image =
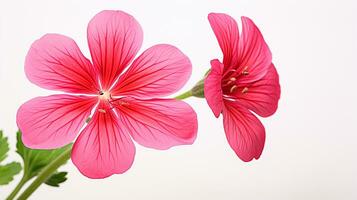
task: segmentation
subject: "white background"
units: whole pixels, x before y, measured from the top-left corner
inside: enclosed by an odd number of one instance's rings
[[[32,84],[26,79],[23,68],[24,58],[32,42],[46,33],[60,33],[74,38],[84,53],[89,57],[86,39],[86,27],[88,22],[95,14],[104,9],[116,9],[123,10],[133,15],[142,25],[144,32],[144,43],[141,51],[157,43],[169,43],[177,46],[191,58],[193,65],[193,73],[191,79],[182,91],[191,87],[209,67],[209,61],[214,58],[221,58],[221,53],[217,42],[207,20],[207,13],[212,12],[224,12],[234,16],[237,20],[243,15],[252,18],[261,30],[273,53],[273,60],[280,75],[282,94],[277,113],[272,117],[262,120],[266,128],[267,136],[265,149],[260,160],[246,163],[239,160],[226,142],[221,119],[216,120],[203,99],[190,99],[186,100],[196,109],[199,119],[199,128],[198,137],[194,145],[177,147],[167,151],[158,151],[137,146],[137,154],[133,166],[127,173],[100,180],[91,180],[81,175],[70,161],[64,168],[69,171],[69,180],[59,188],[54,188],[43,185],[34,194],[31,199],[117,199],[125,200],[138,199],[172,200],[195,199],[222,199],[226,200],[251,199],[277,200],[284,199],[337,199],[350,200],[357,199],[357,130],[356,125],[357,97],[356,93],[357,79],[357,5],[355,0],[282,0],[200,1],[179,0],[143,1],[85,0],[81,1],[67,0],[0,0],[0,102],[0,127],[10,139],[12,151],[9,159],[21,160],[19,156],[14,153],[16,125],[15,116],[18,106],[33,97],[53,93],[42,89]],[[15,181],[8,187],[0,187],[0,199],[4,199],[21,176],[17,176]]]

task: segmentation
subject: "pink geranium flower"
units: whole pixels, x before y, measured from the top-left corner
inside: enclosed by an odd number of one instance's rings
[[[48,34],[33,43],[26,58],[25,71],[29,80],[42,88],[78,94],[79,95],[61,94],[35,98],[23,104],[19,109],[17,115],[17,123],[21,131],[24,144],[30,148],[43,149],[51,149],[61,147],[72,142],[81,130],[81,133],[74,143],[71,157],[73,162],[84,175],[91,178],[102,178],[115,174],[123,173],[130,168],[134,160],[135,148],[131,138],[143,146],[158,149],[167,149],[175,145],[192,144],[196,138],[197,128],[197,118],[193,109],[185,102],[173,99],[162,99],[161,97],[171,94],[179,90],[187,81],[191,73],[191,62],[178,48],[166,44],[156,45],[146,50],[131,63],[140,48],[143,38],[142,30],[138,22],[130,15],[121,11],[102,11],[93,18],[88,25],[87,34],[92,63],[83,55],[72,38],[57,34]],[[94,113],[89,122],[82,131],[86,119],[90,117],[92,112]],[[131,62],[130,67],[126,68]]]
[[[267,117],[273,114],[277,110],[280,93],[279,77],[272,61],[271,53],[260,32],[252,20],[246,17],[242,17],[242,32],[240,36],[236,21],[231,17],[225,14],[211,13],[208,18],[212,28],[217,38],[223,54],[223,63],[216,59],[211,61],[211,70],[204,82],[204,91],[206,99],[215,116],[218,118],[222,112],[224,127],[227,139],[231,147],[240,159],[247,162],[259,158],[264,147],[265,139],[265,131],[264,127],[256,116],[251,111],[263,117]]]

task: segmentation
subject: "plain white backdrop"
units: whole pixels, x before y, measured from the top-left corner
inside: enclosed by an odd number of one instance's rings
[[[24,58],[32,42],[46,33],[60,33],[74,38],[86,56],[90,57],[86,40],[86,28],[89,21],[95,14],[104,9],[124,10],[134,16],[144,29],[144,41],[141,51],[157,43],[169,43],[175,45],[191,58],[193,65],[193,73],[190,80],[182,91],[190,88],[198,81],[209,67],[209,60],[222,57],[218,44],[206,18],[209,12],[226,12],[238,20],[243,15],[252,18],[261,30],[273,54],[273,60],[280,75],[282,94],[277,113],[272,117],[262,120],[267,132],[266,146],[260,160],[246,163],[239,160],[226,142],[221,118],[216,120],[203,99],[187,99],[198,114],[199,130],[196,142],[191,146],[181,146],[165,151],[158,151],[137,146],[136,158],[132,167],[127,173],[100,180],[91,180],[81,175],[70,161],[63,169],[69,170],[69,180],[58,189],[43,185],[31,196],[33,200],[52,199],[116,199],[129,200],[144,199],[167,200],[200,199],[213,200],[262,199],[266,200],[335,199],[352,200],[357,198],[357,104],[357,2],[353,0],[225,0],[218,1],[180,0],[140,1],[136,0],[0,0],[0,127],[10,139],[12,151],[9,159],[21,160],[15,152],[15,133],[17,129],[15,119],[17,108],[24,102],[36,96],[54,93],[40,88],[32,84],[26,79],[23,68]],[[10,186],[0,187],[0,199],[4,199],[19,180],[20,174]]]

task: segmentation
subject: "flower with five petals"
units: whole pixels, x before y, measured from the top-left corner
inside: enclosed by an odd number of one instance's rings
[[[73,146],[71,157],[73,162],[83,175],[92,178],[104,178],[114,174],[123,173],[131,167],[135,154],[135,147],[131,139],[144,146],[157,149],[167,149],[175,145],[192,144],[196,138],[197,128],[197,119],[196,114],[190,106],[182,101],[163,97],[179,90],[187,81],[191,73],[191,62],[178,48],[166,44],[156,45],[146,50],[132,62],[142,44],[143,33],[139,23],[130,15],[121,11],[102,11],[95,16],[88,25],[87,36],[92,62],[83,55],[74,41],[68,37],[57,34],[48,34],[33,43],[27,55],[25,63],[25,71],[29,80],[42,88],[76,94],[61,94],[35,98],[23,104],[19,109],[17,115],[17,123],[22,133],[23,142],[27,147],[39,149],[51,149],[61,147],[73,141],[80,133]],[[89,122],[85,125],[86,120],[91,116]]]

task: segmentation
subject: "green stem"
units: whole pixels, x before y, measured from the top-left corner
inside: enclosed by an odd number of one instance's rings
[[[36,178],[26,190],[19,196],[18,200],[24,200],[28,198],[41,184],[45,181],[62,165],[70,158],[72,148],[68,148],[61,154],[44,168],[37,176]]]
[[[61,154],[54,160],[50,163],[38,174],[36,178],[23,193],[19,196],[18,200],[25,200],[44,182],[62,165],[70,158],[72,148],[69,148]],[[10,195],[7,200],[12,200],[22,187],[26,181],[25,179],[21,180],[19,184],[15,189]],[[175,97],[175,99],[179,99],[181,100],[192,96],[192,94],[191,90],[188,91]]]
[[[24,175],[18,184],[6,199],[7,200],[13,200],[24,185],[27,181],[27,179]]]
[[[173,98],[180,100],[185,99],[192,96],[192,91],[190,90],[188,91],[187,91]]]

